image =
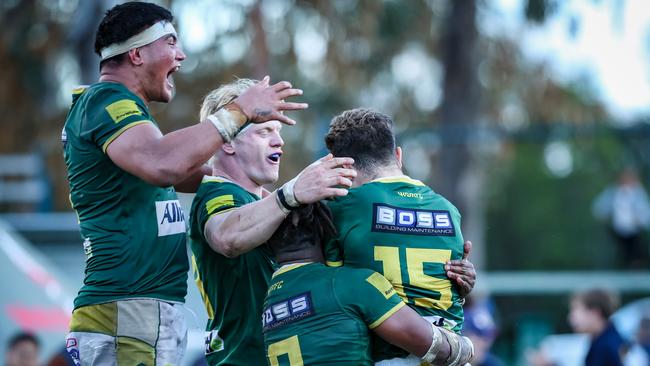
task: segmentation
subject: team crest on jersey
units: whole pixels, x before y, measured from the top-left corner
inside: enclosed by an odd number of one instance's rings
[[[155,201],[158,230],[158,237],[182,233],[186,233],[186,227],[183,210],[178,200],[170,200],[166,201]]]
[[[263,330],[267,331],[290,323],[314,315],[314,311],[310,292],[306,292],[282,301],[272,304],[264,309],[262,316]]]
[[[209,332],[206,332],[205,341],[205,355],[207,355],[218,352],[224,350],[224,343],[223,339],[219,335],[218,330],[213,330]]]
[[[373,220],[371,230],[375,232],[387,232],[399,234],[419,235],[428,236],[455,236],[455,229],[449,211],[441,210],[417,210],[397,207],[384,204],[373,203]]]

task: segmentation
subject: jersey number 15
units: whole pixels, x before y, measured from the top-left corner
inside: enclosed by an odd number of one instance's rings
[[[452,305],[452,286],[444,270],[444,264],[451,259],[452,250],[417,248],[411,248],[380,246],[374,246],[374,260],[382,262],[383,266],[383,274],[393,286],[398,294],[405,302],[414,304],[421,307],[445,310],[449,309]],[[406,266],[406,270],[410,287],[414,287],[434,292],[439,294],[439,299],[420,297],[414,298],[410,302],[407,296],[404,287],[402,268],[400,261],[400,250],[405,250]],[[440,275],[446,275],[444,279],[431,276],[424,273],[424,263],[434,263],[442,265],[443,269]]]

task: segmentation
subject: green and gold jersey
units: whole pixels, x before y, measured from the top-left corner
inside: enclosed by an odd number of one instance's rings
[[[228,258],[214,251],[206,241],[204,231],[205,225],[211,216],[220,214],[260,199],[238,185],[219,177],[204,177],[192,204],[190,219],[190,238],[195,279],[206,306],[208,317],[205,354],[209,365],[265,365],[265,359],[261,324],[258,317],[262,314],[263,300],[272,274],[275,268],[270,251],[265,244],[235,258]]]
[[[89,87],[75,90],[72,105],[67,117],[62,135],[70,192],[70,200],[78,215],[85,253],[87,257],[84,284],[75,300],[75,308],[127,298],[152,298],[183,303],[186,294],[188,263],[186,249],[186,224],[182,210],[173,187],[162,188],[150,184],[118,167],[105,152],[109,144],[122,133],[133,126],[146,123],[157,126],[148,109],[141,99],[120,83],[100,82]]]
[[[463,240],[460,228],[460,213],[450,202],[419,181],[403,176],[378,179],[349,190],[348,195],[328,202],[339,236],[326,246],[328,264],[336,266],[344,262],[345,266],[371,269],[383,274],[393,285],[400,296],[422,316],[441,317],[435,322],[458,332],[462,327],[463,313],[457,287],[447,277],[444,265],[449,259],[461,259],[463,252]]]
[[[320,263],[286,265],[274,273],[264,304],[262,319],[265,346],[270,366],[325,365],[372,365],[369,331],[380,325],[395,312],[405,305],[390,283],[380,274],[370,270],[345,267],[332,268]]]

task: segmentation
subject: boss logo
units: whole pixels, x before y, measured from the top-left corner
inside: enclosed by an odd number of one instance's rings
[[[310,291],[291,298],[270,305],[264,309],[262,316],[263,329],[265,330],[273,329],[312,315],[314,314]]]
[[[406,234],[421,235],[455,236],[454,226],[449,211],[415,210],[396,207],[376,203],[372,205],[374,210],[373,217],[373,224],[372,231],[402,233]]]

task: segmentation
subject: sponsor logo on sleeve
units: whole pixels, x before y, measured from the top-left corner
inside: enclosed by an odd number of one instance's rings
[[[158,237],[166,236],[186,232],[186,225],[182,208],[178,200],[170,200],[166,201],[155,201],[158,230]]]
[[[392,285],[385,277],[380,274],[375,272],[365,280],[369,283],[374,287],[387,299],[391,297],[395,292],[395,291]]]
[[[314,315],[314,311],[310,292],[306,292],[288,299],[274,303],[265,308],[262,315],[262,320],[263,330],[267,331]]]
[[[127,118],[133,115],[142,115],[142,113],[138,107],[134,100],[127,99],[123,99],[115,102],[109,105],[105,108],[114,122],[118,123]]]
[[[411,209],[390,206],[385,204],[373,203],[373,220],[371,230],[375,232],[388,232],[392,233],[429,236],[456,236],[455,229],[449,211],[441,210],[433,210]]]

